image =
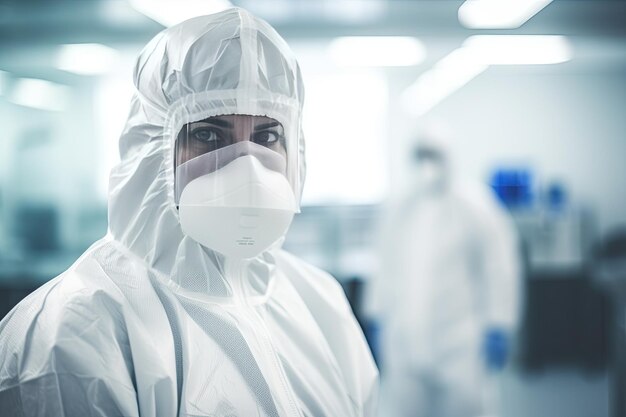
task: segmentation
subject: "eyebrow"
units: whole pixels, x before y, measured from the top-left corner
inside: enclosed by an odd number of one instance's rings
[[[206,123],[218,126],[218,127],[227,128],[231,128],[231,130],[234,126],[233,123],[223,119],[211,117],[200,121],[195,123]]]
[[[276,122],[264,123],[266,124],[261,124],[254,126],[254,130],[260,130],[267,129],[273,127],[279,126],[279,124],[282,128],[282,126],[279,122],[275,121]]]

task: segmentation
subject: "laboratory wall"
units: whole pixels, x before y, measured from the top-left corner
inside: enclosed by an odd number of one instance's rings
[[[533,68],[491,67],[434,109],[431,116],[445,121],[454,133],[454,152],[460,174],[488,181],[492,170],[503,164],[526,166],[535,172],[540,186],[555,181],[563,183],[570,192],[573,204],[588,206],[596,215],[600,234],[617,226],[626,224],[626,196],[624,180],[626,176],[626,119],[622,115],[626,105],[626,77],[623,66],[582,68],[562,64],[551,67]]]

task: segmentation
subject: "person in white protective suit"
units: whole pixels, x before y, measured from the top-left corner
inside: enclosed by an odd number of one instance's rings
[[[120,140],[121,161],[110,174],[109,234],[90,248],[70,269],[37,290],[13,309],[0,325],[0,415],[5,416],[301,416],[372,416],[375,412],[377,369],[340,286],[332,277],[279,249],[299,201],[304,175],[304,141],[301,131],[303,88],[297,62],[282,38],[268,24],[237,7],[217,14],[194,18],[161,32],[141,52],[134,71],[135,93],[127,123]]]
[[[380,350],[383,394],[380,402],[391,411],[390,416],[433,417],[469,417],[491,415],[496,407],[491,372],[504,366],[518,318],[519,290],[519,269],[516,237],[509,220],[488,189],[456,180],[452,174],[445,136],[431,128],[418,143],[415,154],[415,178],[408,193],[391,213],[382,232],[381,271],[374,281],[369,314],[378,319],[381,333]]]

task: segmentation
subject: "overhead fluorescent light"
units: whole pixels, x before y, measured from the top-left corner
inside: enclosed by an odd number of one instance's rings
[[[176,24],[193,17],[211,14],[227,9],[234,6],[227,0],[130,0],[131,6],[141,13],[163,25],[168,27]]]
[[[371,22],[385,14],[388,8],[386,0],[287,0],[273,0],[269,1],[251,0],[238,0],[238,5],[271,22],[290,22],[306,20],[325,20],[351,24],[361,24]]]
[[[572,57],[572,46],[566,37],[555,35],[478,35],[469,37],[462,46],[469,49],[478,61],[488,65],[531,65],[556,64],[569,61]]]
[[[553,1],[551,0],[467,0],[459,7],[458,14],[458,18],[462,25],[468,28],[475,29],[511,29],[518,28]]]
[[[447,97],[486,70],[488,66],[477,60],[471,51],[467,48],[462,47],[455,50],[441,60],[430,70],[420,76],[402,95],[402,105],[408,113],[414,116],[420,116],[425,114]]]
[[[477,35],[468,38],[463,45],[442,59],[430,70],[420,76],[403,94],[403,106],[409,113],[415,116],[421,116],[429,111],[444,99],[462,87],[489,67],[493,65],[533,65],[556,64],[568,61],[572,58],[572,48],[567,38],[562,36],[551,35]]]
[[[326,0],[322,2],[318,1],[307,3],[314,4],[318,3],[324,10],[324,14],[327,19],[347,23],[362,23],[371,22],[381,17],[386,12],[388,5],[386,1],[376,0]],[[301,2],[305,4],[308,2]]]
[[[89,44],[69,44],[61,46],[56,58],[56,67],[62,70],[82,75],[96,75],[105,73],[112,69],[119,56],[116,50],[101,44],[87,43]]]
[[[419,64],[425,59],[425,49],[423,45],[417,38],[411,37],[377,36],[358,36],[356,37],[342,37],[334,39],[329,46],[329,51],[332,59],[337,65],[342,66],[380,67],[393,66],[410,66]]]
[[[63,111],[68,103],[68,92],[67,87],[54,83],[39,79],[25,78],[21,78],[16,80],[9,99],[12,103],[28,107],[45,110],[54,111]]]

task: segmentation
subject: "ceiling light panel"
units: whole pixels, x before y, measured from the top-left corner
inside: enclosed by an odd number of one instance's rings
[[[466,0],[460,7],[458,11],[458,18],[462,25],[468,28],[475,29],[513,29],[518,28],[553,1],[551,0]]]

